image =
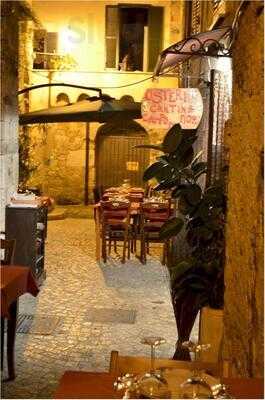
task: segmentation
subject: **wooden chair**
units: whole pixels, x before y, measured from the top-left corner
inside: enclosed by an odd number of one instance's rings
[[[159,202],[149,201],[141,204],[140,219],[140,229],[141,251],[141,262],[146,265],[146,254],[149,253],[149,243],[163,243],[163,251],[162,264],[164,265],[166,261],[167,250],[168,246],[168,242],[160,239],[159,234],[161,228],[164,223],[170,216],[170,202]]]
[[[5,239],[1,239],[0,245],[1,253],[1,264],[4,265],[12,264],[13,262],[15,247],[15,239],[8,239],[10,240]],[[4,257],[2,259],[2,252],[4,253]]]
[[[113,240],[115,249],[116,251],[116,241],[123,241],[123,248],[122,263],[125,263],[126,253],[126,249],[128,249],[128,260],[130,257],[130,241],[131,237],[130,218],[130,201],[112,200],[114,201],[101,201],[101,213],[102,235],[102,257],[104,262],[106,262],[107,254],[107,245],[108,243],[109,254],[111,250],[111,244]]]
[[[205,371],[207,374],[218,377],[228,377],[229,373],[229,365],[228,361],[223,362],[222,364],[196,361],[196,362],[172,360],[170,359],[158,359],[158,357],[155,361],[155,365],[157,369],[186,369],[190,370],[199,369]],[[119,355],[118,351],[113,350],[111,352],[109,370],[110,373],[115,376],[120,376],[126,373],[138,374],[146,372],[150,369],[150,357],[145,357],[123,356]]]

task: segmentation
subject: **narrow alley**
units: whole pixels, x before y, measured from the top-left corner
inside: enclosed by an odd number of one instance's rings
[[[49,221],[46,260],[47,277],[37,299],[27,294],[20,298],[19,315],[35,315],[30,333],[17,333],[16,344],[16,380],[4,385],[4,398],[48,398],[52,396],[60,378],[65,370],[90,370],[101,371],[108,370],[110,351],[116,349],[122,354],[135,355],[149,355],[150,349],[139,342],[146,335],[159,335],[166,339],[167,343],[159,348],[158,355],[162,357],[171,357],[174,352],[174,345],[176,341],[176,326],[170,296],[167,268],[161,265],[158,252],[156,257],[149,257],[146,265],[142,265],[138,259],[134,257],[122,265],[117,254],[111,257],[105,265],[95,261],[94,221],[90,219],[67,219],[55,221]],[[193,336],[196,332],[197,324],[193,331]]]

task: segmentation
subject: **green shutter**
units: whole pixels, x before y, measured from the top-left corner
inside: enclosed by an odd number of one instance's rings
[[[163,28],[163,7],[150,7],[148,15],[148,71],[153,71],[155,67],[159,54],[162,50]]]
[[[106,41],[106,68],[116,68],[117,66],[117,52],[118,30],[119,24],[118,11],[118,7],[116,6],[107,6],[106,9],[106,25],[105,29]]]

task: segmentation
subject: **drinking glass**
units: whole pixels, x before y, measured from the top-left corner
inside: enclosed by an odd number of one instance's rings
[[[182,394],[182,398],[195,399],[206,399],[213,398],[212,390],[209,384],[205,380],[202,376],[202,371],[196,368],[195,367],[190,376],[186,381],[181,384]],[[204,351],[210,348],[210,344],[194,343],[190,341],[186,342],[182,342],[182,346],[188,348],[190,352],[194,353],[194,362],[198,361],[198,356],[201,351]]]
[[[117,379],[114,383],[114,388],[117,390],[124,390],[124,394],[122,398],[124,399],[135,398],[135,396],[137,385],[137,380],[134,374],[126,374],[117,378]]]
[[[146,373],[139,378],[137,382],[137,393],[139,398],[158,398],[156,399],[170,398],[170,393],[167,382],[163,377],[161,372],[155,370],[155,348],[161,344],[165,343],[165,339],[158,337],[146,337],[140,342],[143,344],[150,345],[151,349],[150,364],[150,372]]]
[[[221,383],[213,386],[212,385],[212,390],[213,398],[216,399],[230,399],[231,397],[228,391],[228,387],[225,385]]]

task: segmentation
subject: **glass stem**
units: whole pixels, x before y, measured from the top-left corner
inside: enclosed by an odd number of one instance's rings
[[[151,374],[155,372],[155,346],[153,345],[151,345],[151,359],[150,372]]]

